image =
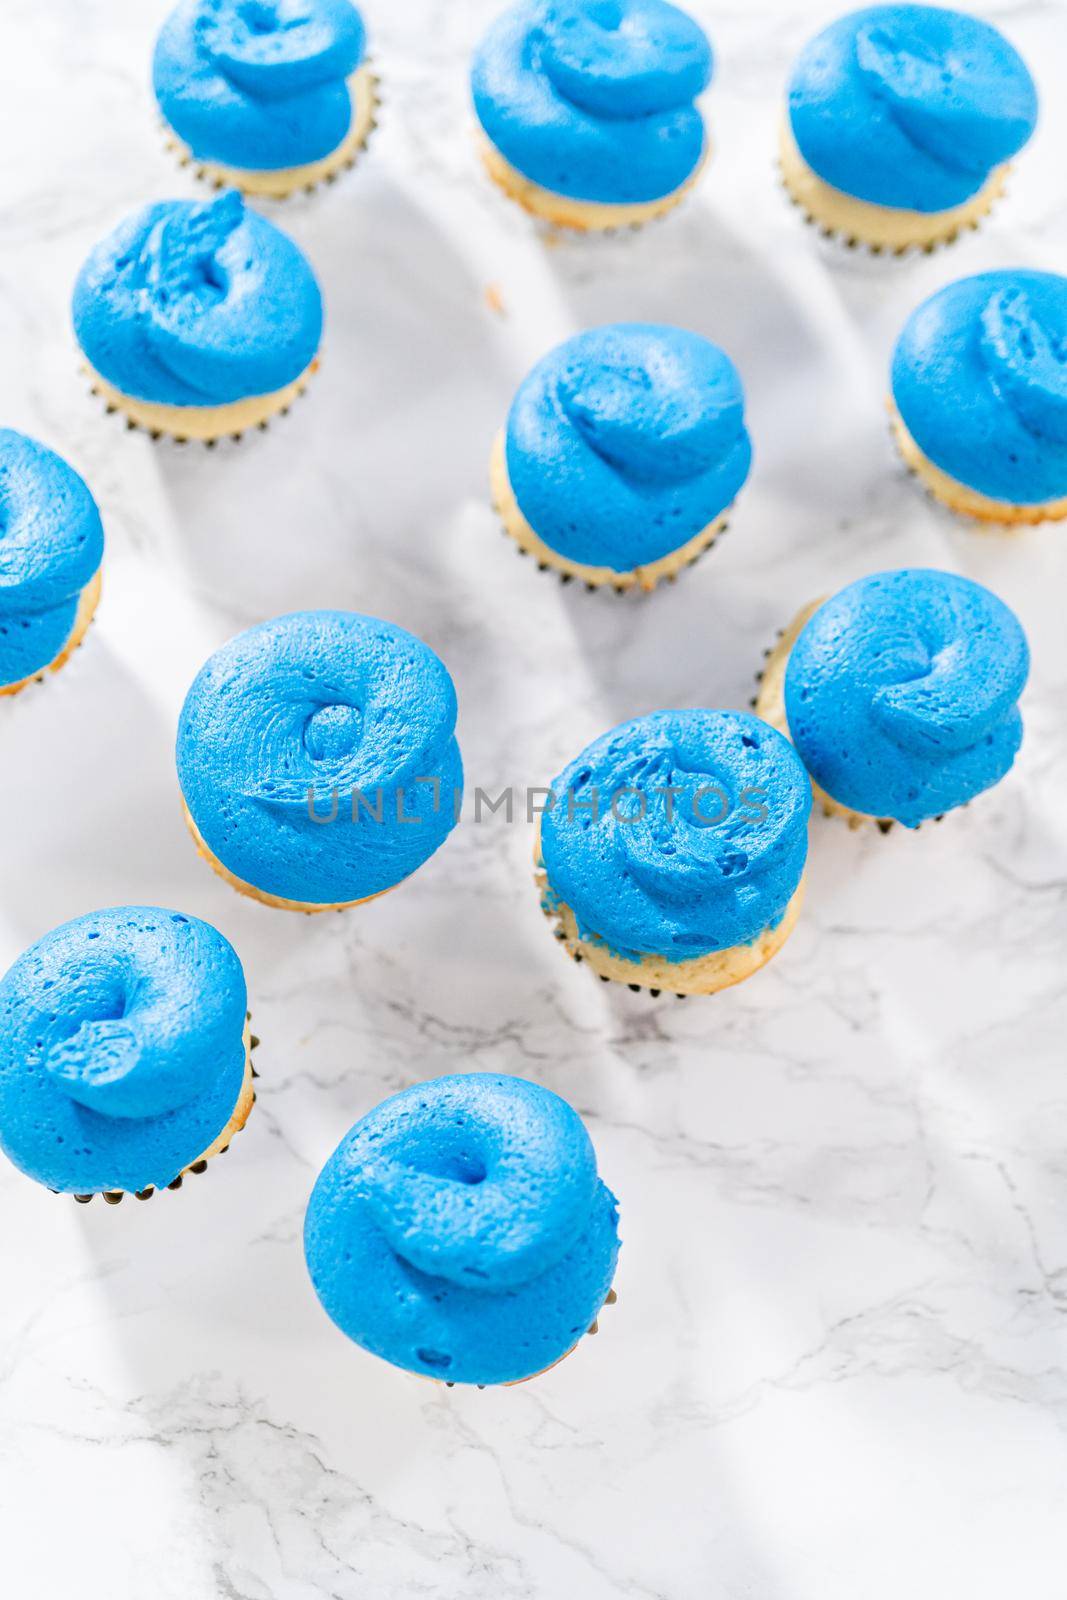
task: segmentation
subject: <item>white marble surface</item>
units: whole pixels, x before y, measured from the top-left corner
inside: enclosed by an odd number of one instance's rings
[[[261,1048],[261,1104],[225,1163],[146,1206],[77,1208],[0,1169],[0,1583],[11,1600],[412,1600],[426,1596],[484,1600],[978,1600],[1063,1595],[1067,1395],[1067,810],[1065,534],[981,535],[954,524],[920,498],[890,452],[882,408],[887,351],[908,308],[950,277],[1000,263],[1064,266],[1067,12],[1048,2],[984,5],[1029,56],[1044,92],[1044,124],[994,219],[978,237],[915,265],[862,263],[822,247],[782,199],[771,169],[777,102],[789,56],[827,11],[800,0],[696,4],[720,51],[711,109],[720,149],[696,200],[669,222],[633,239],[549,247],[481,180],[472,152],[463,69],[494,0],[367,0],[388,99],[370,159],[344,183],[283,213],[320,271],[329,310],[325,366],[308,399],[268,436],[214,453],[155,446],[102,415],[80,388],[67,323],[68,288],[84,251],[124,212],[155,196],[193,192],[161,152],[145,82],[160,5],[139,0],[4,0],[0,24],[0,416],[68,454],[99,495],[109,540],[106,598],[88,644],[59,679],[0,707],[0,965],[55,923],[104,903],[156,900],[217,922],[245,958]],[[241,901],[195,860],[179,815],[170,748],[180,698],[206,653],[248,622],[297,606],[345,604],[400,621],[435,645],[456,675],[471,784],[538,783],[609,722],[668,703],[744,704],[764,642],[800,602],[869,570],[910,561],[948,565],[989,583],[1018,609],[1035,647],[1023,755],[1012,777],[982,803],[919,835],[862,836],[819,822],[805,919],[777,962],[740,990],[683,1005],[605,988],[561,959],[537,911],[525,824],[469,823],[405,890],[346,918],[298,920]],[[413,1077],[469,1068],[520,1072],[565,1093],[587,1118],[624,1217],[618,1305],[572,1358],[536,1384],[484,1393],[439,1389],[375,1363],[338,1336],[314,1303],[298,1247],[303,1207],[317,1168],[355,1118]],[[757,464],[724,547],[672,589],[635,603],[563,589],[514,556],[485,502],[486,451],[517,379],[548,344],[586,324],[620,316],[679,320],[720,340],[739,362],[748,392]]]

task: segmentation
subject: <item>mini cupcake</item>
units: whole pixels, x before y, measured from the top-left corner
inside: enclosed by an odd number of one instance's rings
[[[240,961],[227,941],[210,925],[167,909],[127,906],[97,911],[56,928],[22,954],[0,983],[0,1147],[18,1168],[44,1186],[86,1202],[98,1193],[114,1205],[128,1192],[146,1200],[158,1187],[180,1188],[184,1171],[200,1172],[245,1124],[255,1099],[251,1051],[257,1042],[248,1031],[245,982]]]
[[[58,671],[79,645],[93,617],[100,595],[104,535],[96,504],[84,481],[63,459],[36,442],[9,429],[0,429],[0,695],[13,695],[47,670]]]
[[[393,1365],[450,1384],[496,1385],[518,1383],[557,1364],[591,1331],[602,1306],[616,1298],[611,1288],[619,1249],[617,1202],[598,1176],[594,1149],[579,1115],[556,1094],[519,1078],[480,1073],[434,1079],[392,1096],[356,1124],[327,1162],[314,1187],[305,1222],[305,1254],[314,1288],[327,1314],[350,1339]]]
[[[985,273],[949,284],[913,312],[896,345],[891,371],[893,431],[903,459],[932,495],[959,513],[988,522],[1016,525],[1067,518],[1067,277],[1024,269]]]
[[[78,276],[73,295],[73,324],[94,388],[109,407],[152,434],[211,443],[226,435],[237,436],[289,408],[314,373],[323,325],[320,291],[309,263],[291,239],[246,207],[240,195],[231,190],[205,205],[183,200],[156,203],[135,214],[92,251]]]
[[[163,25],[155,47],[152,82],[162,116],[172,136],[170,142],[183,163],[195,162],[198,176],[220,187],[233,187],[251,195],[281,198],[327,181],[354,164],[376,122],[376,81],[365,59],[366,32],[360,14],[349,0],[182,0]]]
[[[809,605],[795,618],[769,656],[756,704],[758,713],[793,740],[825,815],[841,815],[852,828],[873,820],[886,832],[895,820],[912,829],[966,803],[1001,780],[1010,769],[1022,740],[1022,722],[1017,703],[1028,676],[1029,652],[1023,629],[1010,609],[990,591],[966,578],[933,569],[905,569],[876,574],[851,584],[829,600]]]
[[[650,591],[697,559],[724,529],[732,502],[746,479],[752,459],[740,379],[731,361],[719,348],[694,333],[655,324],[615,324],[584,332],[551,351],[522,382],[493,450],[490,475],[493,499],[506,529],[521,550],[568,581],[578,577],[589,585]]]
[[[308,913],[344,909],[381,895],[411,875],[433,855],[456,824],[462,792],[462,763],[454,732],[457,710],[454,686],[444,665],[429,647],[397,626],[350,612],[325,610],[287,614],[238,635],[208,660],[186,696],[177,734],[177,767],[187,822],[203,858],[237,890],[271,906]]]
[[[694,185],[709,152],[704,123],[695,101],[712,78],[712,51],[705,34],[687,14],[660,0],[522,0],[495,21],[476,52],[472,69],[473,101],[482,131],[482,157],[491,178],[527,211],[553,224],[586,232],[638,225],[672,210]]]
[[[864,8],[838,19],[806,45],[793,69],[781,134],[781,166],[789,195],[825,233],[839,235],[846,243],[899,253],[953,241],[964,228],[977,227],[1003,189],[1008,163],[1028,142],[1037,121],[1037,96],[1030,74],[1017,52],[993,26],[976,18],[938,7],[899,5]]]
[[[681,995],[712,993],[748,978],[776,953],[793,929],[801,903],[812,788],[798,758],[781,733],[743,712],[691,709],[657,712],[620,725],[596,740],[552,783],[536,855],[542,909],[555,923],[555,935],[575,960],[585,960],[601,979]]]

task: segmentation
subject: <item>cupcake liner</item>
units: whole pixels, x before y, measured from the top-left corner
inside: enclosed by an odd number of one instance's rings
[[[333,911],[340,913],[371,902],[393,891],[399,883],[365,897],[351,901],[332,903],[297,902],[273,895],[236,876],[220,861],[204,840],[183,797],[182,806],[184,818],[199,855],[219,877],[239,893],[271,909],[279,909],[311,916]]]
[[[658,998],[665,993],[673,993],[675,999],[683,1000],[689,997],[684,993],[631,982],[619,985],[634,993],[646,993],[653,998]],[[566,945],[566,952],[576,965],[585,963],[585,957],[581,949],[574,947],[567,934],[560,925],[553,930],[553,937],[560,943]],[[553,920],[555,914],[542,900],[542,912],[547,920]],[[595,974],[603,984],[609,984],[614,981],[606,974],[599,972]]]
[[[82,592],[73,630],[67,642],[55,657],[36,672],[23,679],[7,685],[0,685],[0,698],[12,698],[34,683],[43,683],[48,675],[58,673],[81,647],[96,615],[102,587],[102,569],[98,568],[96,573]]]
[[[613,238],[638,231],[670,214],[695,188],[709,162],[712,151],[711,139],[707,138],[698,164],[687,180],[668,195],[654,201],[619,204],[578,200],[558,194],[527,178],[511,165],[485,134],[479,134],[478,141],[482,164],[489,178],[502,193],[538,223],[546,244],[552,245],[564,238]]]
[[[234,1126],[245,1096],[244,1086],[230,1118],[218,1137],[220,1138],[231,1129],[226,1143],[215,1149],[213,1145],[201,1156],[180,1171],[176,1177],[163,1187],[172,1191],[181,1190],[186,1174],[202,1175],[207,1171],[210,1161],[228,1152],[232,1138],[243,1130],[257,1099],[256,1090],[252,1089],[247,1109],[242,1120]],[[150,1185],[140,1191],[113,1190],[73,1195],[74,1201],[81,1205],[89,1204],[98,1193],[107,1206],[119,1205],[129,1192],[139,1201],[150,1200],[157,1192],[157,1185]],[[246,1012],[246,1055],[247,1079],[256,1080],[261,1076],[251,1060],[261,1041],[247,1026],[252,1016]]]
[[[551,893],[538,839],[535,849],[535,881],[542,912],[547,921],[554,922],[553,936],[577,966],[585,963],[601,981],[628,988],[633,993],[647,992],[653,999],[670,992],[681,1000],[691,995],[706,997],[730,988],[754,975],[780,951],[794,929],[805,893],[805,877],[801,878],[776,927],[767,929],[749,946],[740,946],[675,963],[649,954],[637,962],[613,955],[606,947],[582,938],[572,908]],[[750,952],[751,962],[747,967],[742,959],[730,960],[742,951]],[[637,982],[637,974],[645,975],[650,981]]]
[[[1037,505],[1016,504],[997,501],[969,488],[951,477],[927,458],[907,429],[891,397],[886,402],[889,418],[889,432],[896,452],[909,475],[932,503],[968,523],[973,531],[998,535],[1017,535],[1025,529],[1067,519],[1067,497]]]
[[[601,590],[619,595],[649,595],[662,583],[674,583],[685,569],[693,566],[719,542],[728,530],[736,502],[732,502],[700,532],[677,549],[654,561],[624,572],[571,561],[544,543],[526,521],[516,500],[507,474],[502,435],[498,435],[493,449],[490,470],[491,504],[500,521],[503,534],[511,540],[518,554],[533,560],[540,572],[553,572],[563,586],[573,582],[591,592]],[[586,575],[591,573],[606,574],[593,580]]]
[[[153,426],[131,414],[127,407],[143,409],[154,404],[126,396],[105,381],[84,362],[81,369],[89,384],[89,394],[101,402],[106,416],[121,415],[127,433],[142,432],[155,444],[162,442],[182,448],[197,443],[212,451],[222,443],[237,445],[248,435],[268,432],[273,421],[287,416],[296,401],[303,398],[320,366],[322,358],[317,354],[308,367],[293,383],[277,393],[286,395],[285,401],[266,415],[233,430],[225,429],[205,437],[179,433],[170,427]],[[164,407],[166,411],[180,408]],[[231,402],[236,406],[244,402]]]
[[[677,999],[685,999],[691,996],[710,997],[738,984],[756,973],[776,955],[791,933],[797,919],[804,892],[804,882],[802,878],[778,927],[768,931],[769,950],[754,966],[709,988],[691,987],[681,990],[672,988],[665,977],[658,982],[640,983],[627,976],[627,972],[640,969],[645,963],[635,963],[612,957],[612,964],[620,967],[622,974],[617,976],[599,971],[589,958],[589,953],[594,947],[562,926],[565,912],[573,917],[568,908],[552,908],[542,898],[542,911],[546,919],[559,923],[552,934],[576,965],[587,964],[602,983],[612,983],[633,993],[647,993],[652,999],[671,993]],[[538,882],[539,889],[543,889],[543,884]],[[664,968],[671,964],[662,962]]]
[[[663,583],[674,584],[684,570],[692,567],[716,545],[729,530],[730,523],[725,520],[714,525],[706,540],[696,552],[687,558],[678,570],[666,572],[646,586],[635,580],[627,583],[615,581],[592,582],[584,580],[576,573],[561,570],[548,561],[539,559],[535,554],[520,543],[505,523],[501,523],[501,531],[512,543],[517,555],[533,559],[539,572],[553,571],[562,587],[573,583],[591,593],[596,592],[612,593],[618,596],[634,595],[640,597],[647,596]],[[499,507],[493,506],[499,512]]]
[[[780,163],[776,163],[780,185],[791,206],[799,211],[805,224],[814,228],[820,239],[831,243],[836,247],[860,257],[902,259],[919,255],[931,255],[940,250],[951,248],[967,233],[979,230],[1003,191],[991,201],[989,209],[976,219],[954,230],[944,238],[933,241],[895,246],[869,243],[857,234],[845,232],[827,225],[808,209],[790,188]]]
[[[370,98],[369,115],[355,140],[348,135],[339,148],[344,154],[335,151],[318,161],[285,170],[294,176],[291,185],[278,190],[262,189],[242,178],[242,169],[197,158],[161,115],[158,119],[165,149],[173,156],[180,169],[191,169],[194,177],[214,190],[236,189],[249,199],[284,202],[300,194],[311,195],[321,188],[332,184],[357,165],[379,124],[378,114],[382,105],[381,80],[376,72],[368,70],[365,79]],[[303,172],[317,172],[317,176],[310,179],[299,176]],[[370,69],[370,61],[362,65]]]
[[[848,251],[871,257],[903,258],[910,255],[929,254],[957,243],[961,235],[978,230],[993,207],[1004,195],[1009,167],[1005,164],[992,174],[973,201],[953,209],[964,214],[940,236],[932,239],[903,241],[897,244],[871,242],[863,236],[861,229],[836,226],[817,213],[792,183],[785,157],[793,155],[793,139],[786,120],[783,126],[776,166],[780,184],[791,204],[800,211],[806,223],[816,228],[820,237]],[[873,204],[842,194],[842,200],[863,208]],[[809,171],[800,154],[796,151],[796,159]],[[892,214],[894,208],[875,208]],[[823,183],[813,171],[811,175],[818,183]],[[832,186],[824,183],[824,188],[832,190]]]

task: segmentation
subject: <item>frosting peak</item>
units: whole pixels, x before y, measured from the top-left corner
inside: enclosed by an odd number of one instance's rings
[[[1007,40],[991,25],[965,14],[923,4],[868,7],[838,19],[809,43],[796,62],[789,92],[789,112],[794,137],[805,160],[824,181],[850,195],[882,205],[933,213],[963,204],[980,190],[994,169],[1015,155],[1032,135],[1037,115],[1036,91],[1026,66]]]
[[[236,1106],[245,1070],[244,1032],[246,993],[240,963],[226,940],[207,924],[161,908],[119,907],[90,914],[51,931],[18,960],[0,984],[0,1144],[16,1165],[54,1189],[79,1193],[164,1186],[211,1144]]]
[[[1028,270],[1001,270],[977,275],[947,285],[913,311],[898,340],[892,360],[892,396],[905,426],[925,456],[957,481],[994,499],[1021,505],[1040,504],[1067,496],[1067,277]]]
[[[18,682],[55,660],[73,632],[80,595],[100,567],[103,554],[103,531],[97,507],[84,481],[61,457],[32,440],[10,429],[0,429],[0,686]]]
[[[563,408],[580,429],[588,445],[620,472],[654,481],[681,482],[706,470],[709,461],[728,453],[744,435],[743,402],[739,383],[716,349],[699,338],[636,325],[628,329],[618,327],[599,340],[588,336],[581,353],[589,358],[570,361],[560,376],[558,390]]]
[[[1025,290],[1009,287],[993,293],[980,314],[982,355],[995,388],[1010,403],[1026,427],[1039,436],[1067,445],[1067,335],[1045,326]]]
[[[702,531],[730,504],[747,476],[751,460],[740,379],[727,355],[697,334],[652,324],[613,324],[577,335],[549,353],[524,380],[511,407],[505,436],[508,476],[519,507],[535,532],[552,548],[576,561],[623,570],[660,558]]]
[[[246,207],[240,195],[231,190],[204,204],[182,201],[155,203],[130,218],[91,252],[76,282],[73,300],[74,331],[93,368],[126,395],[171,405],[219,405],[284,388],[307,368],[317,352],[322,329],[322,304],[317,284],[307,260],[289,238]]]
[[[103,1116],[133,1119],[163,1116],[208,1090],[216,1069],[201,1033],[181,1034],[172,1026],[175,1010],[195,1011],[201,1002],[201,984],[196,962],[188,960],[179,940],[164,974],[145,969],[139,943],[167,930],[162,915],[159,926],[126,929],[134,938],[110,939],[99,952],[88,950],[89,959],[78,997],[78,1011],[68,1010],[62,1035],[44,1043],[40,1067],[71,1099]],[[98,927],[85,934],[86,944],[102,940]],[[171,916],[172,927],[188,925]]]
[[[235,84],[266,99],[281,99],[348,75],[362,56],[364,32],[359,15],[347,0],[235,0],[199,0],[197,26],[206,51]]]
[[[250,171],[304,165],[329,155],[345,138],[352,118],[351,99],[347,81],[363,60],[366,40],[360,13],[346,0],[183,0],[164,24],[156,45],[153,66],[154,88],[165,119],[200,159],[218,161]]]
[[[232,284],[232,253],[225,248],[244,219],[244,202],[237,191],[228,191],[213,201],[190,209],[176,208],[162,215],[149,230],[132,275],[135,282],[142,277],[144,293],[154,301],[162,323],[181,323],[184,318],[198,317],[225,298]],[[193,304],[182,307],[187,297]]]
[[[835,801],[868,815],[894,818],[910,827],[962,804],[995,783],[1008,771],[1022,740],[1022,724],[1017,703],[1028,674],[1029,654],[1024,633],[1013,613],[991,592],[968,579],[931,569],[905,569],[858,580],[820,607],[795,640],[786,671],[785,697],[790,733],[813,778]]]
[[[496,1383],[519,1379],[549,1366],[578,1341],[608,1296],[618,1251],[617,1207],[597,1174],[594,1150],[579,1116],[554,1093],[520,1079],[483,1073],[439,1078],[394,1095],[357,1123],[326,1164],[311,1195],[305,1226],[305,1250],[312,1281],[326,1311],[350,1338],[398,1366],[457,1382]]]
[[[704,125],[693,101],[711,80],[711,47],[699,26],[682,11],[660,0],[522,0],[494,22],[475,55],[471,76],[475,110],[490,140],[520,173],[555,193],[595,202],[622,203],[660,199],[682,186],[698,166],[704,147]]]
[[[762,932],[777,925],[799,883],[806,857],[810,786],[796,754],[783,737],[759,719],[743,713],[696,710],[657,712],[621,725],[592,743],[552,784],[550,807],[542,819],[541,847],[550,890],[573,909],[582,938],[603,941],[612,951],[629,959],[652,953],[681,960],[751,942]]]
[[[943,35],[930,31],[924,19],[901,8],[890,19],[861,27],[856,34],[856,54],[859,67],[872,92],[884,100],[894,120],[916,145],[946,165],[975,173],[980,184],[994,167],[1010,158],[1028,139],[1034,126],[1033,97],[1021,81],[1009,84],[1003,94],[990,96],[988,79],[1002,53],[983,31],[961,30]]]
[[[629,118],[662,112],[691,103],[706,87],[710,74],[710,54],[707,39],[693,19],[668,4],[633,4],[623,0],[565,0],[546,7],[532,45],[555,88],[574,104],[605,117]]]

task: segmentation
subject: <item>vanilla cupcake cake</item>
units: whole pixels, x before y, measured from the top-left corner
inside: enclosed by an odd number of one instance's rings
[[[952,283],[928,299],[910,317],[896,345],[891,371],[893,433],[905,462],[932,495],[958,513],[989,523],[1020,525],[1067,518],[1067,278],[1056,274],[1017,269],[984,273]]]
[[[13,695],[47,671],[57,671],[79,645],[93,618],[100,594],[104,536],[96,503],[82,479],[63,459],[35,441],[9,429],[0,429],[0,695]]]
[[[612,1286],[619,1250],[617,1201],[598,1176],[595,1151],[579,1115],[555,1093],[519,1078],[474,1073],[430,1080],[392,1096],[357,1123],[330,1158],[315,1184],[305,1219],[305,1256],[315,1290],[330,1319],[355,1343],[396,1367],[449,1384],[516,1384],[559,1363],[588,1332],[596,1333],[598,1312],[616,1298]]]
[[[806,606],[785,630],[768,658],[756,704],[758,712],[794,742],[824,813],[841,817],[853,828],[875,821],[885,833],[896,821],[911,829],[965,804],[1000,781],[1011,768],[1023,737],[1018,701],[1030,670],[1025,632],[1011,610],[986,588],[965,578],[935,569],[900,569],[860,579],[829,599]]]
[[[244,973],[233,948],[213,927],[194,918],[156,907],[124,906],[98,911],[60,926],[29,948],[0,982],[0,1147],[15,1165],[40,1184],[84,1202],[99,1193],[112,1205],[131,1193],[144,1200],[159,1188],[179,1188],[185,1171],[201,1172],[245,1124],[255,1101],[251,1052],[257,1042],[249,1032]]]
[[[1037,119],[1037,93],[1025,63],[996,27],[967,14],[922,4],[867,7],[841,17],[808,43],[793,68],[781,132],[781,167],[787,190],[811,221],[848,244],[901,253],[913,247],[931,249],[979,223],[1002,192],[1009,162],[1029,140]]]
[[[711,79],[713,51],[694,19],[661,0],[522,0],[494,22],[475,54],[472,71],[473,102],[480,126],[482,158],[492,179],[526,210],[554,225],[586,231],[637,225],[670,211],[692,189],[708,155],[708,143],[702,115],[695,102]]]
[[[142,427],[152,434],[211,443],[225,436],[237,436],[282,412],[302,393],[316,368],[323,321],[321,296],[313,271],[298,247],[272,224],[246,208],[240,194],[232,190],[205,204],[183,201],[156,202],[133,215],[91,252],[77,279],[73,296],[73,323],[94,391],[132,427]]]
[[[188,825],[202,857],[237,890],[270,906],[309,913],[344,909],[386,893],[428,861],[456,826],[464,776],[455,732],[456,694],[445,666],[429,647],[397,626],[355,613],[323,610],[276,617],[237,636],[210,658],[190,688],[179,720],[176,766]]]
[[[366,35],[360,12],[347,0],[182,0],[164,23],[153,54],[153,87],[172,145],[182,162],[195,164],[197,175],[218,187],[232,187],[251,195],[281,198],[332,180],[355,162],[376,122],[376,81],[365,59]]]
[[[554,923],[555,935],[575,960],[586,962],[601,979],[681,995],[712,993],[746,979],[773,957],[791,932],[800,909],[812,787],[789,741],[760,719],[741,712],[691,709],[657,712],[620,725],[594,741],[552,782],[537,849],[537,878],[544,914]]]
[[[576,578],[593,587],[648,591],[694,562],[724,529],[730,509],[749,472],[752,451],[745,424],[743,391],[736,369],[722,350],[697,334],[670,327],[644,324],[613,324],[580,334],[548,353],[521,384],[492,453],[491,491],[506,530],[522,550],[566,581]]]

